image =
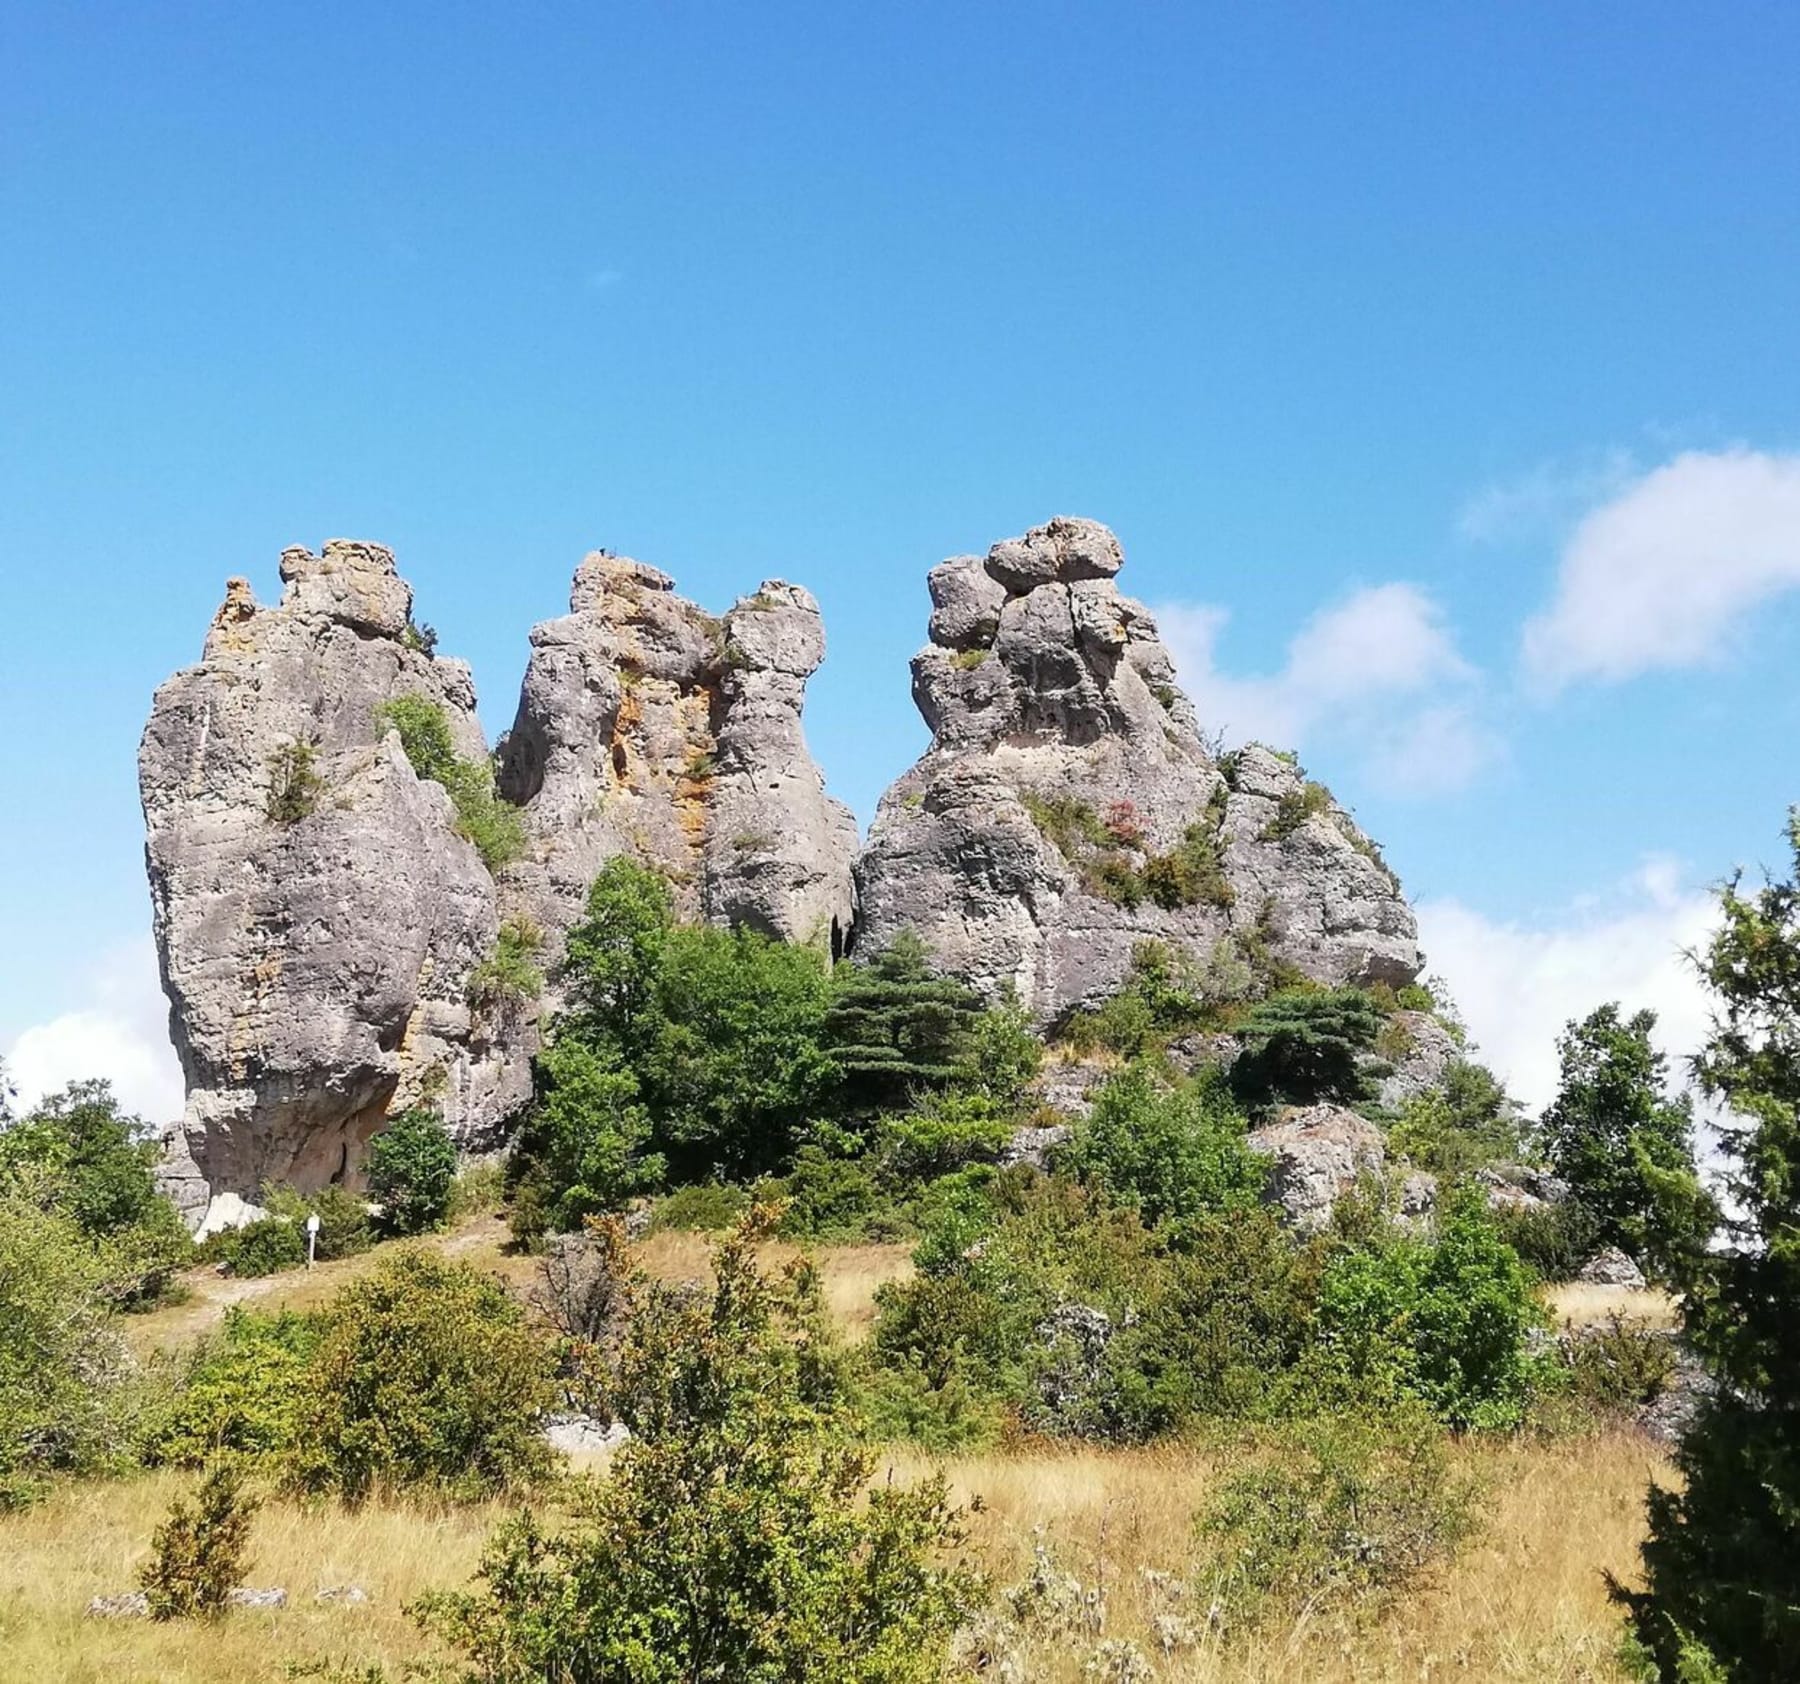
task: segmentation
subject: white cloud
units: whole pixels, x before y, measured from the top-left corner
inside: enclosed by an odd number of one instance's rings
[[[1236,677],[1220,670],[1216,646],[1230,615],[1220,606],[1166,603],[1155,610],[1160,629],[1203,724],[1236,743],[1258,738],[1280,746],[1307,746],[1315,737],[1347,745],[1364,760],[1375,777],[1396,790],[1421,792],[1458,787],[1496,753],[1495,739],[1479,723],[1471,700],[1477,674],[1458,651],[1440,605],[1411,584],[1392,583],[1366,588],[1317,613],[1291,640],[1281,670],[1265,677]]]
[[[153,948],[147,937],[109,951],[98,963],[91,980],[92,998],[81,1006],[21,1032],[5,1050],[5,1063],[26,1107],[76,1079],[110,1079],[123,1107],[157,1128],[181,1118],[185,1094],[180,1069],[168,1037],[166,1001],[161,991]]]
[[[1733,634],[1753,607],[1800,585],[1800,457],[1736,449],[1716,453],[1687,452],[1636,480],[1579,521],[1562,553],[1554,599],[1523,631],[1523,661],[1527,678],[1546,695],[1584,678],[1616,682],[1653,669],[1698,666],[1723,657]]]
[[[1488,485],[1468,500],[1457,517],[1457,531],[1465,541],[1480,544],[1562,536],[1570,524],[1595,504],[1618,493],[1639,471],[1637,460],[1629,450],[1613,449],[1600,455],[1576,461],[1544,462],[1514,479]]]
[[[1516,922],[1496,921],[1452,898],[1423,901],[1416,909],[1430,971],[1445,978],[1479,1048],[1479,1056],[1502,1076],[1512,1093],[1535,1114],[1551,1101],[1557,1086],[1556,1038],[1567,1023],[1614,999],[1631,1011],[1647,1006],[1658,1014],[1657,1044],[1670,1056],[1672,1074],[1684,1080],[1687,1057],[1701,1047],[1710,1013],[1706,996],[1683,952],[1701,946],[1716,922],[1716,903],[1708,892],[1683,883],[1678,869],[1666,859],[1652,859],[1616,890],[1541,919]]]

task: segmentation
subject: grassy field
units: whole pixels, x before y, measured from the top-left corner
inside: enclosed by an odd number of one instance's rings
[[[1152,1636],[1155,1615],[1175,1611],[1205,1630],[1201,1600],[1171,1606],[1144,1575],[1147,1568],[1181,1577],[1192,1562],[1192,1517],[1230,1453],[1187,1446],[1142,1451],[1036,1450],[953,1459],[943,1465],[960,1499],[982,1499],[969,1524],[979,1559],[1000,1586],[1022,1578],[1041,1535],[1065,1569],[1106,1592],[1106,1636],[1132,1638],[1152,1657],[1162,1684],[1248,1684],[1252,1681],[1614,1680],[1618,1621],[1606,1598],[1603,1571],[1632,1575],[1647,1483],[1669,1473],[1660,1451],[1632,1434],[1558,1441],[1464,1446],[1458,1454],[1483,1487],[1483,1529],[1453,1565],[1402,1604],[1358,1618],[1305,1619],[1226,1646],[1204,1635],[1198,1647],[1164,1656]],[[444,1658],[405,1615],[405,1604],[427,1588],[465,1583],[501,1510],[372,1505],[358,1513],[269,1502],[256,1520],[249,1583],[285,1587],[291,1603],[283,1612],[238,1612],[210,1625],[85,1620],[88,1598],[131,1588],[154,1526],[191,1476],[159,1475],[65,1488],[37,1510],[0,1518],[0,1681],[15,1684],[257,1684],[292,1677],[291,1666],[329,1661],[348,1679],[377,1664],[394,1681]],[[198,1277],[190,1301],[133,1323],[133,1339],[146,1349],[191,1339],[238,1301],[266,1308],[315,1305],[370,1265],[362,1258],[254,1283]],[[909,1269],[904,1247],[868,1246],[826,1250],[819,1259],[829,1305],[851,1336],[867,1331],[875,1289]],[[501,1224],[483,1217],[432,1243],[527,1283],[530,1261],[503,1255]],[[1095,1638],[1043,1640],[1025,1656],[1031,1684],[1076,1684]],[[640,1243],[638,1257],[654,1274],[681,1279],[706,1272],[705,1241],[667,1232]],[[1604,1303],[1556,1302],[1563,1317],[1620,1312],[1661,1321],[1666,1303],[1616,1293]],[[365,1607],[317,1604],[317,1591],[351,1582],[370,1593]],[[902,1479],[928,1470],[927,1462],[904,1456],[892,1465]]]

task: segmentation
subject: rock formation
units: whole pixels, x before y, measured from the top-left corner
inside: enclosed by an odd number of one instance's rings
[[[1116,990],[1140,941],[1161,938],[1205,963],[1228,935],[1238,955],[1291,966],[1319,982],[1408,982],[1420,969],[1415,924],[1392,876],[1347,814],[1282,755],[1255,746],[1219,761],[1208,749],[1149,613],[1115,586],[1124,557],[1112,533],[1093,522],[1062,517],[976,557],[953,557],[930,572],[930,642],[913,659],[913,695],[935,738],[928,752],[885,794],[857,869],[860,946],[871,951],[912,927],[944,966],[993,995],[1010,984],[1043,1021]]]
[[[182,1195],[196,1206],[211,1192],[254,1196],[266,1181],[316,1185],[352,1170],[365,1143],[392,1111],[429,1099],[464,1144],[485,1145],[529,1090],[529,1067],[468,1004],[469,973],[493,949],[499,918],[494,884],[475,848],[458,834],[445,790],[419,778],[377,713],[382,703],[406,694],[440,705],[462,755],[486,755],[467,666],[428,655],[410,625],[411,591],[379,546],[333,540],[317,555],[295,547],[281,555],[282,604],[261,608],[242,579],[231,580],[198,664],[159,687],[138,756],[157,947],[188,1096],[178,1153],[193,1165]]]
[[[532,853],[509,874],[509,885],[554,939],[578,916],[588,888],[606,860],[628,852],[665,870],[686,915],[843,950],[852,921],[851,862],[858,842],[855,819],[844,805],[828,796],[800,727],[805,685],[824,657],[824,632],[816,600],[800,587],[772,580],[717,619],[674,594],[670,577],[639,562],[599,553],[587,556],[576,573],[568,616],[536,626],[516,720],[501,749],[501,792],[524,807]]]
[[[632,561],[593,554],[577,570],[569,616],[537,627],[516,719],[501,754],[500,793],[523,806],[528,852],[496,880],[460,833],[444,787],[418,776],[378,710],[397,696],[421,696],[441,708],[462,760],[487,758],[468,667],[430,654],[411,620],[412,593],[385,548],[339,540],[282,554],[280,606],[259,607],[243,579],[230,581],[200,661],[159,688],[139,757],[156,938],[189,1098],[164,1181],[191,1216],[236,1221],[265,1184],[354,1180],[365,1144],[391,1114],[417,1102],[435,1105],[465,1150],[493,1148],[529,1093],[534,1013],[471,1003],[472,973],[493,951],[502,920],[528,913],[544,926],[548,963],[604,861],[627,851],[667,871],[687,914],[843,948],[851,927],[854,818],[827,795],[800,731],[804,686],[825,652],[818,606],[803,589],[772,581],[717,620],[674,595],[668,577]]]

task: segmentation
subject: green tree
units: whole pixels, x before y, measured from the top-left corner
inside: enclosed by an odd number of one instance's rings
[[[371,1274],[350,1284],[325,1312],[319,1346],[310,1367],[310,1393],[290,1463],[290,1481],[300,1491],[337,1494],[354,1503],[379,1492],[421,1487],[468,1499],[535,1482],[549,1473],[552,1455],[539,1433],[543,1414],[555,1403],[555,1350],[533,1327],[497,1278],[411,1247],[383,1258]]]
[[[612,1045],[628,1056],[638,1056],[654,1039],[661,1021],[658,1009],[663,954],[676,922],[669,886],[661,875],[627,856],[618,856],[606,863],[588,893],[584,917],[571,928],[566,939],[563,979],[572,1006],[568,1024],[591,1045]]]
[[[250,1528],[258,1502],[244,1491],[241,1471],[227,1462],[212,1468],[201,1482],[192,1507],[179,1498],[152,1537],[150,1557],[138,1577],[152,1618],[159,1621],[196,1616],[216,1616],[225,1610],[229,1593],[237,1584],[245,1567]]]
[[[634,1279],[627,1329],[607,1401],[632,1434],[574,1529],[552,1533],[528,1512],[496,1533],[483,1563],[484,1593],[429,1597],[422,1610],[426,1621],[468,1655],[487,1684],[928,1684],[944,1675],[950,1635],[976,1604],[976,1582],[966,1568],[937,1561],[963,1538],[941,1481],[868,1489],[876,1457],[853,1442],[841,1391],[821,1357],[816,1283],[803,1268],[776,1282],[757,1271],[752,1244],[767,1224],[765,1212],[719,1248],[709,1298]]]
[[[1664,1272],[1676,1254],[1704,1242],[1715,1215],[1700,1191],[1693,1155],[1691,1106],[1685,1095],[1673,1099],[1667,1094],[1666,1058],[1651,1045],[1656,1014],[1644,1009],[1626,1019],[1617,1004],[1608,1004],[1568,1027],[1558,1044],[1561,1063],[1560,1091],[1540,1124],[1547,1161],[1590,1215],[1597,1243],[1615,1245]]]
[[[437,1112],[415,1107],[392,1118],[385,1129],[371,1140],[365,1166],[370,1195],[381,1206],[380,1225],[391,1235],[413,1235],[442,1227],[448,1210],[457,1168],[457,1150]]]
[[[902,1105],[913,1091],[950,1084],[971,1052],[970,1042],[982,1010],[980,998],[964,984],[933,970],[920,939],[908,929],[866,964],[840,967],[824,1028],[841,1074],[846,1105],[853,1113],[866,1114]]]
[[[1642,1593],[1619,1593],[1630,1607],[1637,1637],[1669,1681],[1710,1674],[1744,1683],[1792,1678],[1800,1645],[1800,1340],[1794,1336],[1800,1321],[1800,814],[1797,807],[1787,822],[1793,876],[1748,893],[1736,876],[1721,891],[1722,924],[1698,962],[1716,1005],[1712,1031],[1695,1067],[1703,1091],[1730,1109],[1719,1133],[1727,1191],[1721,1248],[1690,1247],[1674,1255],[1670,1274],[1680,1292],[1685,1333],[1718,1384],[1689,1425],[1675,1455],[1681,1486],[1651,1491]]]
[[[1458,1057],[1445,1068],[1440,1084],[1407,1100],[1388,1134],[1391,1149],[1418,1166],[1442,1174],[1456,1175],[1497,1162],[1516,1161],[1523,1155],[1524,1141],[1518,1110],[1494,1074],[1482,1064]]]
[[[1254,1112],[1282,1104],[1310,1105],[1324,1100],[1352,1106],[1371,1097],[1373,1073],[1366,1058],[1383,1024],[1383,1015],[1374,1001],[1361,989],[1346,987],[1334,989],[1287,989],[1253,1006],[1236,1030],[1243,1049],[1232,1065],[1231,1081],[1242,1102]]]
[[[607,1047],[597,1050],[575,1034],[563,1034],[540,1055],[536,1065],[537,1095],[522,1129],[514,1161],[512,1227],[523,1238],[533,1238],[546,1231],[573,1231],[585,1217],[615,1209],[628,1198],[659,1186],[666,1165],[660,1155],[646,1150],[651,1130],[637,1079]]]
[[[1147,1064],[1137,1063],[1105,1083],[1096,1094],[1090,1115],[1075,1127],[1068,1156],[1070,1168],[1099,1184],[1115,1199],[1139,1209],[1148,1225],[1187,1222],[1209,1212],[1246,1209],[1258,1203],[1267,1180],[1267,1162],[1248,1148],[1244,1117],[1220,1082],[1192,1081],[1171,1088]]]

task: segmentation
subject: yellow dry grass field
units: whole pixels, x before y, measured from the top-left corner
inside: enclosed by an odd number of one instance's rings
[[[1469,1448],[1462,1452],[1485,1489],[1483,1529],[1458,1561],[1417,1592],[1377,1616],[1300,1622],[1228,1645],[1213,1641],[1164,1657],[1155,1643],[1153,1620],[1172,1606],[1144,1575],[1146,1567],[1181,1576],[1192,1564],[1191,1519],[1220,1464],[1196,1449],[994,1454],[945,1464],[957,1496],[983,1499],[970,1524],[981,1562],[1001,1586],[1024,1576],[1039,1529],[1063,1568],[1106,1594],[1105,1635],[1133,1639],[1155,1660],[1161,1684],[1273,1684],[1277,1681],[1614,1680],[1618,1619],[1606,1598],[1603,1569],[1631,1576],[1647,1481],[1667,1474],[1662,1457],[1641,1439],[1622,1435],[1558,1443]],[[373,1504],[357,1512],[270,1502],[256,1519],[249,1582],[287,1588],[289,1608],[172,1625],[84,1619],[88,1598],[130,1588],[156,1521],[191,1479],[164,1474],[123,1483],[69,1487],[38,1510],[0,1519],[0,1676],[9,1684],[253,1684],[286,1678],[289,1664],[328,1661],[354,1670],[381,1664],[397,1681],[406,1662],[443,1658],[403,1611],[426,1588],[465,1583],[501,1507],[443,1510]],[[1033,1684],[1076,1684],[1095,1637],[1042,1638],[1026,1655]],[[317,1591],[351,1582],[369,1591],[368,1606],[319,1605]],[[906,1456],[893,1465],[897,1477],[913,1478],[931,1464]],[[1173,1609],[1204,1628],[1204,1608],[1183,1600]]]

